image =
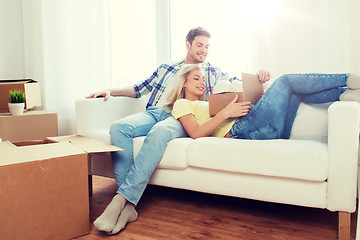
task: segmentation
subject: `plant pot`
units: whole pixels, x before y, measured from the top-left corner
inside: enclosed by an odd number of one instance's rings
[[[25,104],[26,103],[8,103],[8,105],[10,113],[12,116],[23,115]]]

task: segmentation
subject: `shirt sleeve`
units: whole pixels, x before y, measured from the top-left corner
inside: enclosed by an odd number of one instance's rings
[[[216,81],[223,80],[229,80],[231,82],[235,80],[240,81],[242,80],[239,77],[235,76],[231,76],[227,73],[226,72],[222,72],[220,68],[219,67],[210,65],[210,62],[209,65],[212,69],[213,67],[213,73],[216,77],[215,76],[216,80]]]
[[[185,99],[180,99],[175,102],[173,107],[172,114],[175,119],[177,119],[185,115],[190,114],[190,113],[194,115],[194,111],[192,105],[190,101]]]
[[[137,99],[138,98],[152,91],[153,90],[153,86],[157,79],[160,71],[163,66],[164,65],[162,65],[158,67],[149,78],[141,82],[136,84],[133,86],[137,95]]]

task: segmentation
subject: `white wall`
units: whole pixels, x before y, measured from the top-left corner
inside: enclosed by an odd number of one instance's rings
[[[277,76],[286,73],[315,72],[335,73],[344,72],[360,72],[358,61],[359,51],[359,39],[356,44],[355,36],[358,40],[359,29],[356,25],[360,20],[358,13],[359,9],[359,3],[355,0],[339,1],[341,0],[321,0],[313,1],[305,0],[300,3],[295,1],[283,1],[285,7],[296,10],[295,14],[292,12],[285,13],[282,17],[276,17],[263,28],[260,32],[259,38],[260,44],[259,54],[260,64],[263,68],[268,69]]]
[[[58,112],[60,135],[75,133],[75,100],[82,98],[91,92],[111,87],[111,69],[109,44],[108,1],[104,0],[0,0],[0,79],[32,78],[37,80],[41,83],[44,106],[45,109]],[[275,16],[260,27],[257,33],[259,67],[269,70],[276,76],[284,73],[305,72],[360,72],[360,34],[358,24],[360,20],[360,0],[305,0],[300,2],[296,0],[277,0],[283,5],[296,10],[296,14],[283,15],[279,17]]]
[[[210,45],[208,60],[230,74],[239,76],[242,71],[254,72],[260,69],[265,69],[271,72],[275,78],[285,73],[316,72],[334,73],[339,72],[360,72],[357,56],[359,56],[359,29],[357,25],[360,21],[359,8],[360,0],[239,0],[200,0],[194,1],[188,0],[171,1],[171,44],[172,48],[171,55],[174,61],[181,59],[185,56],[184,38],[189,29],[198,26],[202,26],[209,30],[212,35]]]
[[[43,105],[46,110],[58,112],[59,121],[59,135],[72,134],[76,132],[75,120],[75,101],[82,98],[95,91],[111,87],[110,62],[108,41],[109,31],[108,27],[107,1],[101,0],[55,0],[51,1],[45,0],[24,0],[23,8],[24,12],[25,51],[26,73],[27,77],[37,79],[41,84],[43,96]]]
[[[22,8],[23,13],[24,39],[24,44],[25,48],[24,51],[25,73],[26,77],[32,79],[37,80],[40,84],[42,91],[43,108],[46,109],[46,97],[44,89],[45,89],[44,62],[44,49],[42,15],[42,0],[24,0]]]
[[[347,54],[348,52],[347,59],[349,59],[348,63],[347,61],[347,66],[349,70],[349,72],[355,72],[360,73],[360,30],[359,26],[360,20],[360,1],[358,0],[349,0],[347,17],[348,15],[348,26],[349,32],[347,48]]]
[[[0,0],[0,79],[23,79],[25,76],[24,47],[23,25],[22,8],[22,0]]]

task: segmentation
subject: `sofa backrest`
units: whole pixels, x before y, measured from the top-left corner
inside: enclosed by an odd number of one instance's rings
[[[328,107],[333,103],[317,104],[309,104],[301,103],[297,112],[296,118],[295,118],[290,137],[292,139],[311,139],[323,141],[327,141],[328,133]]]

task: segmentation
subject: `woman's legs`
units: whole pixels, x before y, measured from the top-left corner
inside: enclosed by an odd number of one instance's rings
[[[292,94],[289,101],[287,113],[284,124],[284,129],[281,138],[284,139],[289,139],[290,137],[291,131],[295,117],[296,117],[297,111],[301,101],[301,99],[298,95],[294,94]]]
[[[346,90],[341,88],[346,86],[348,74],[293,74],[282,76],[274,82],[255,106],[253,106],[247,115],[238,119],[229,133],[232,138],[259,139],[266,139],[289,138],[292,126],[300,102],[298,98],[302,98],[310,100],[314,103],[321,103],[338,100],[340,95]],[[332,90],[334,89],[341,89],[339,90]]]
[[[267,139],[276,139],[281,138],[288,110],[292,92],[289,82],[286,77],[279,77],[269,88],[255,106],[252,106],[249,112],[246,116],[241,117],[236,120],[232,128],[229,132],[231,138],[262,140]],[[292,119],[291,115],[288,119]]]
[[[337,101],[341,100],[339,98],[342,94],[343,93],[349,89],[345,88],[339,87],[340,88],[336,88],[328,90],[323,91],[318,93],[308,94],[301,94],[301,101],[310,104],[318,104]]]
[[[280,77],[277,81],[284,78],[288,80],[290,86],[293,93],[306,94],[310,94],[317,93],[336,88],[342,87],[346,87],[348,76],[349,78],[350,74],[318,74],[287,74]]]

